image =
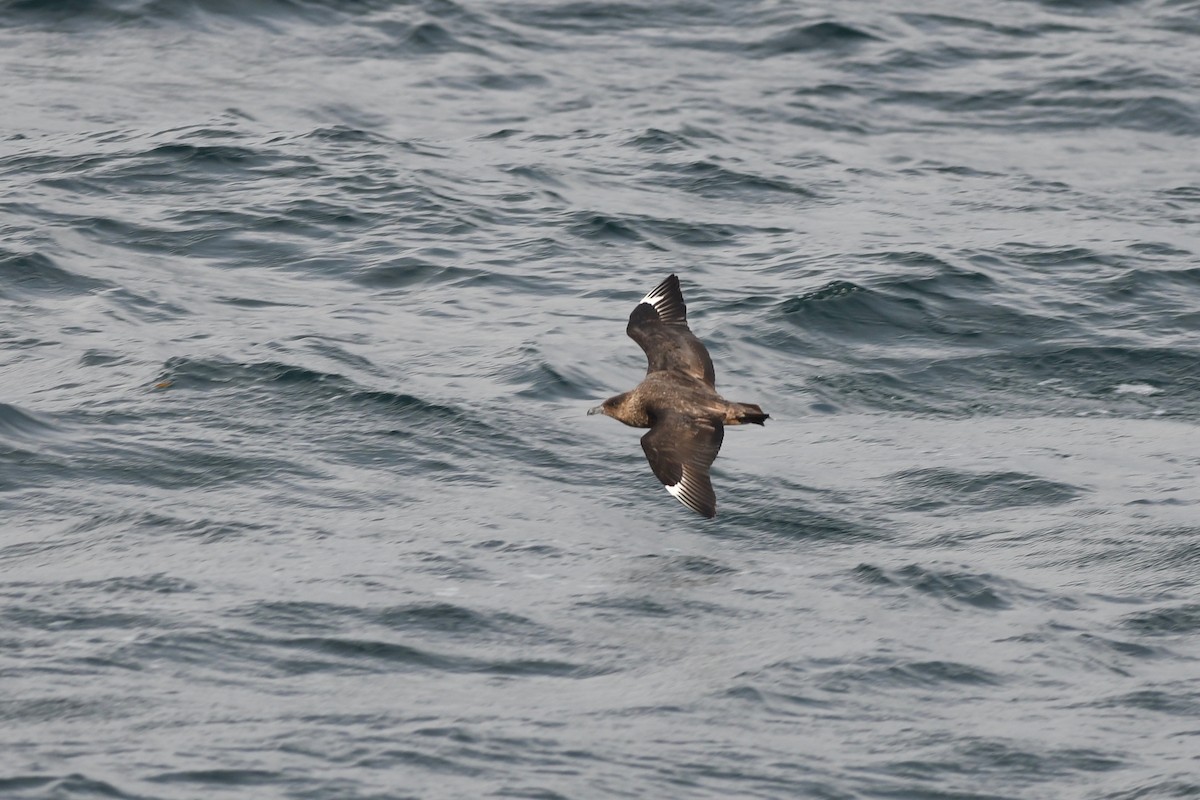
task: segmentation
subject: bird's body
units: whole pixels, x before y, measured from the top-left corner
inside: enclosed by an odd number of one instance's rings
[[[676,275],[671,275],[641,301],[630,315],[627,332],[645,351],[648,361],[647,376],[635,389],[615,396],[588,412],[605,414],[633,427],[651,428],[640,440],[652,470],[672,495],[697,512],[710,518],[716,515],[716,500],[708,471],[723,441],[724,425],[752,423],[762,425],[769,416],[758,405],[726,401],[716,392],[714,369],[706,349],[687,326],[685,306]]]

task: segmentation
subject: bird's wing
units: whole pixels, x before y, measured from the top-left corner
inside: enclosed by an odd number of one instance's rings
[[[631,313],[626,332],[646,353],[648,360],[647,374],[658,371],[679,370],[715,387],[715,377],[712,362],[705,347],[687,327],[686,310],[677,276],[672,274],[647,295]]]
[[[668,412],[657,416],[649,432],[641,438],[641,443],[652,471],[670,493],[686,506],[709,518],[716,516],[716,497],[710,481],[709,469],[716,457],[723,441],[723,425],[717,421],[698,419],[676,412]]]

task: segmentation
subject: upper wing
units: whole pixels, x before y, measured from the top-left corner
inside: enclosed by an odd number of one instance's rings
[[[716,516],[716,499],[708,470],[715,459],[723,441],[723,425],[716,421],[696,419],[677,412],[669,412],[658,416],[649,432],[641,438],[641,443],[652,470],[670,493],[686,506],[709,518]]]
[[[639,344],[648,357],[647,373],[676,369],[693,376],[715,387],[715,377],[712,363],[706,348],[687,327],[686,312],[677,276],[672,274],[645,297],[631,313],[627,327],[627,334]]]

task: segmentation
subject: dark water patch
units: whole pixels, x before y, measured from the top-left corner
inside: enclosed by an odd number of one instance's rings
[[[49,185],[69,187],[84,195],[108,193],[103,186],[80,179],[79,175],[86,175],[91,169],[106,165],[109,161],[109,156],[98,154],[63,154],[36,150],[19,152],[11,155],[0,155],[0,173],[10,172],[27,176],[45,175],[41,180],[51,182]],[[39,209],[31,204],[7,202],[2,206],[11,212],[32,212],[36,214]],[[42,208],[42,212],[53,218],[54,212]],[[80,181],[72,184],[72,179]]]
[[[1092,284],[1091,288],[1097,296],[1113,303],[1129,304],[1136,312],[1151,304],[1161,309],[1159,319],[1174,306],[1183,306],[1190,295],[1200,289],[1200,267],[1164,270],[1150,269],[1142,266]],[[1179,253],[1183,257],[1189,254]]]
[[[15,776],[13,777],[0,777],[0,790],[9,793],[13,793],[29,789],[39,789],[56,783],[59,779],[53,777],[37,776]]]
[[[73,272],[58,265],[53,259],[41,252],[19,252],[0,249],[0,299],[19,300],[37,297],[54,296],[80,296],[114,288],[110,283]]]
[[[898,14],[898,18],[915,27],[936,32],[954,31],[959,34],[964,30],[1015,38],[1034,38],[1048,34],[1078,32],[1079,28],[1056,21],[1043,19],[1031,20],[1024,24],[1003,23],[996,19],[976,18],[940,13],[905,12]]]
[[[1135,417],[1189,417],[1200,411],[1200,377],[1192,368],[1194,357],[1176,348],[1123,345],[1087,345],[1069,346],[1033,341],[1006,347],[1003,339],[984,342],[991,351],[967,356],[956,350],[935,358],[924,358],[912,350],[925,338],[920,336],[892,358],[883,356],[875,339],[888,337],[887,326],[893,323],[922,325],[918,314],[906,321],[892,318],[869,320],[877,329],[869,334],[850,330],[841,340],[853,348],[808,377],[804,388],[818,401],[846,410],[902,412],[923,415],[959,417],[1002,414],[1048,415],[1101,413]],[[763,337],[773,345],[803,353],[821,353],[814,341],[779,328]],[[853,366],[868,345],[874,350],[868,360],[874,367]],[[902,330],[892,330],[893,341],[898,347]],[[1037,323],[1024,326],[1027,331],[1037,327]]]
[[[323,172],[314,158],[303,154],[292,154],[260,145],[202,144],[177,141],[114,154],[79,156],[46,156],[26,154],[8,159],[14,169],[34,169],[47,174],[46,185],[83,189],[92,194],[101,193],[124,198],[134,195],[154,194],[162,196],[177,195],[193,198],[199,187],[228,187],[230,181],[269,178],[297,180],[318,178]],[[185,176],[189,185],[185,188],[179,182]],[[97,227],[105,221],[97,217]]]
[[[86,459],[76,459],[72,471],[87,473],[92,480],[121,485],[143,485],[166,489],[196,489],[238,484],[248,486],[256,483],[273,484],[287,478],[318,479],[323,473],[294,459],[287,452],[249,453],[232,443],[222,446],[198,439],[183,440],[162,444],[149,444],[125,433],[106,434],[94,436],[89,445],[90,452]],[[210,522],[206,520],[185,523],[205,539],[224,538],[226,531],[214,531]]]
[[[293,337],[292,341],[303,342],[307,350],[319,356],[344,365],[365,374],[386,378],[389,374],[387,370],[376,366],[370,359],[350,351],[342,345],[353,344],[358,344],[357,340],[343,340],[315,334],[304,333]]]
[[[552,349],[526,344],[515,351],[507,352],[503,356],[513,358],[517,362],[500,370],[496,376],[515,389],[515,396],[525,398],[540,405],[563,400],[593,400],[604,391],[589,376],[588,364],[584,363],[562,363]],[[560,363],[552,363],[552,357]]]
[[[1133,788],[1102,795],[1095,795],[1100,800],[1170,800],[1174,798],[1200,798],[1200,781],[1176,780],[1166,780],[1153,783],[1149,783]]]
[[[409,749],[395,748],[383,748],[353,760],[356,768],[377,770],[392,769],[412,769],[416,768],[458,776],[469,776],[482,775],[484,771],[466,765],[461,762],[440,756]],[[413,800],[418,797],[412,794]]]
[[[212,144],[198,145],[187,143],[160,144],[134,158],[148,162],[161,162],[197,168],[200,172],[231,173],[239,173],[251,168],[262,167],[273,163],[275,154],[251,147],[227,144]],[[305,164],[313,165],[310,160],[301,157]]]
[[[395,144],[396,140],[374,131],[366,130],[346,124],[335,124],[330,126],[318,127],[303,135],[303,138],[309,138],[327,143],[347,145],[347,150],[358,151],[362,145],[377,145],[386,146]]]
[[[739,704],[762,710],[774,716],[791,716],[810,717],[814,708],[827,708],[832,704],[824,699],[769,689],[755,685],[738,685],[723,692],[721,697],[739,702]]]
[[[737,572],[735,568],[721,564],[711,559],[699,556],[685,556],[674,560],[671,566],[676,570],[697,575],[714,576],[733,574]]]
[[[643,239],[633,227],[626,222],[618,218],[595,212],[573,212],[567,229],[570,234],[590,241],[611,242],[637,242]]]
[[[274,647],[309,652],[332,659],[317,661],[293,660],[279,663],[290,672],[301,671],[353,668],[372,672],[393,670],[397,668],[426,669],[448,672],[478,672],[506,676],[585,678],[608,674],[613,670],[599,665],[582,665],[562,661],[526,658],[509,660],[482,659],[463,656],[448,656],[397,643],[375,640],[326,637],[304,637],[270,641]]]
[[[737,616],[731,609],[706,601],[639,595],[606,595],[598,598],[575,603],[573,607],[579,610],[588,612],[588,616],[617,622],[632,617],[668,620],[690,620]],[[654,578],[666,585],[694,585],[698,581],[690,580],[685,572],[682,581],[668,569],[662,573],[654,572]],[[699,583],[704,584],[710,581],[702,579]]]
[[[816,51],[831,52],[842,54],[869,42],[882,41],[880,38],[859,28],[832,21],[825,21],[817,23],[795,27],[749,47],[748,52],[759,57],[767,57]]]
[[[705,248],[731,244],[747,234],[755,232],[770,232],[774,229],[754,229],[748,226],[725,223],[700,223],[683,220],[641,215],[612,216],[593,212],[574,212],[569,216],[568,233],[589,240],[611,243],[642,243],[659,250],[671,250],[673,245]]]
[[[877,256],[906,270],[932,270],[934,275],[906,275],[878,280],[869,287],[839,279],[782,302],[776,307],[782,320],[805,331],[807,335],[849,343],[869,342],[875,348],[882,342],[949,347],[991,347],[1015,339],[1018,331],[1041,327],[1040,320],[1010,307],[994,296],[996,283],[982,272],[958,268],[925,253],[891,252]],[[778,345],[812,348],[811,343],[781,338]]]
[[[405,57],[435,56],[452,53],[481,57],[494,58],[491,52],[481,44],[488,41],[459,30],[459,26],[443,19],[444,25],[429,19],[414,21],[389,18],[377,19],[372,27],[370,37],[363,37],[356,44],[357,53],[368,53],[376,56]],[[458,9],[454,4],[446,3],[447,7]]]
[[[145,700],[121,696],[101,697],[83,700],[76,697],[54,697],[24,698],[8,700],[0,699],[0,721],[23,726],[35,726],[48,723],[99,724],[127,719],[147,710],[149,705]],[[0,782],[0,789],[4,788],[4,783]]]
[[[415,572],[434,575],[452,580],[471,581],[496,580],[494,574],[474,563],[469,559],[454,557],[443,554],[426,552],[419,552],[415,554],[416,561],[408,567]]]
[[[505,168],[505,173],[540,186],[547,187],[562,188],[565,184],[561,179],[559,171],[536,165],[522,165]],[[547,196],[559,200],[559,195],[555,192],[548,191]]]
[[[0,402],[0,448],[3,448],[6,441],[12,444],[23,443],[27,444],[44,440],[54,437],[62,431],[61,426],[49,416],[33,412],[14,405]]]
[[[916,75],[966,67],[982,60],[1007,61],[1020,62],[1037,57],[1040,51],[1034,42],[1007,41],[996,45],[973,44],[970,39],[959,37],[948,37],[934,41],[924,42],[917,48],[902,46],[892,48],[884,52],[879,59],[863,64],[858,68],[864,73],[874,75]],[[903,82],[899,91],[904,94],[910,84]],[[887,103],[886,92],[879,100]]]
[[[29,493],[42,491],[45,487],[59,482],[77,466],[62,448],[47,446],[46,438],[34,439],[11,437],[6,440],[0,434],[0,494],[13,493],[0,501],[0,508],[7,501],[17,503]]]
[[[1185,206],[1200,203],[1200,185],[1182,185],[1163,190],[1159,193],[1171,201]]]
[[[1074,267],[1096,268],[1093,274],[1104,274],[1106,269],[1120,270],[1126,266],[1118,255],[1101,253],[1086,247],[1053,245],[1049,246],[1017,241],[1003,243],[992,250],[991,255],[975,255],[971,259],[985,268],[999,260],[1031,267],[1058,269]]]
[[[162,773],[147,777],[146,780],[156,783],[175,783],[198,784],[219,787],[260,786],[284,782],[285,776],[281,773],[264,770],[242,769],[211,769],[209,770],[193,770]]]
[[[301,601],[263,601],[235,611],[234,615],[264,627],[287,632],[336,632],[353,625],[371,625],[394,631],[417,631],[454,637],[495,639],[502,636],[536,636],[544,641],[544,632],[532,621],[520,616],[500,612],[486,613],[450,603],[423,603],[382,608],[373,608]]]
[[[388,262],[359,269],[354,276],[354,282],[370,288],[394,290],[419,285],[450,283],[478,276],[480,271],[460,267],[439,265],[408,256],[394,258]]]
[[[1183,604],[1174,606],[1166,606],[1129,615],[1122,619],[1122,626],[1138,634],[1156,636],[1185,635],[1200,632],[1200,604]]]
[[[944,780],[949,776],[967,776],[976,781],[980,776],[1001,774],[1014,776],[1021,784],[1040,783],[1052,778],[1078,773],[1108,772],[1125,766],[1125,762],[1115,755],[1084,748],[1049,748],[1034,750],[1022,742],[999,738],[969,737],[948,747],[940,747],[926,758],[891,762],[877,769],[884,773],[904,778],[926,781]],[[977,796],[938,792],[928,795],[918,792],[910,794],[888,792],[885,796],[918,797],[975,797]]]
[[[191,632],[172,632],[150,637],[118,648],[110,657],[111,663],[128,665],[132,668],[145,663],[168,663],[189,666],[204,673],[219,669],[212,679],[220,683],[227,683],[226,673],[243,681],[264,677],[285,677],[325,672],[362,674],[403,669],[449,669],[456,666],[454,660],[401,644],[374,640],[311,636],[277,639],[235,630],[200,630]]]
[[[63,584],[64,588],[72,591],[99,592],[118,595],[131,594],[136,596],[145,593],[164,595],[192,593],[198,590],[198,585],[190,581],[163,573],[156,573],[144,575],[117,577],[96,581],[68,581]]]
[[[67,0],[61,3],[50,0],[13,0],[1,8],[9,24],[33,26],[46,26],[56,30],[72,31],[82,29],[91,29],[103,25],[116,25],[134,23],[144,18],[134,10],[127,10],[108,0]]]
[[[591,382],[587,381],[584,369],[573,369],[574,378],[570,378],[544,361],[539,361],[531,366],[526,365],[507,371],[508,375],[506,382],[524,387],[516,392],[516,396],[545,402],[558,399],[582,400],[596,397],[597,393]]]
[[[737,569],[703,556],[666,556],[653,554],[640,557],[639,569],[650,572],[654,580],[666,585],[704,585],[716,583],[723,577],[739,573]],[[706,613],[729,613],[717,605],[695,601],[686,601],[683,606],[690,611],[702,611]]]
[[[12,800],[74,800],[74,798],[111,798],[115,800],[150,800],[146,796],[125,793],[110,783],[75,773],[60,777],[50,777],[34,776],[0,779],[0,790],[10,789],[14,792],[34,789],[38,790],[35,794],[5,795]]]
[[[867,291],[866,289],[851,282],[842,280],[836,280],[828,283],[819,288],[803,294],[784,302],[780,308],[781,312],[785,314],[791,314],[803,311],[808,306],[815,303],[831,300],[855,293]]]
[[[1159,407],[1163,413],[1180,411],[1200,393],[1200,377],[1190,372],[1187,365],[1194,362],[1194,357],[1179,349],[1167,347],[1114,346],[1080,346],[1038,348],[1035,352],[1012,357],[1013,366],[1026,374],[1044,381],[1057,380],[1069,385],[1078,396],[1112,399],[1114,391],[1121,385],[1144,384],[1158,388],[1170,396],[1162,398]],[[1124,397],[1125,401],[1136,402],[1139,396],[1128,392]]]
[[[140,223],[114,217],[88,216],[72,220],[70,224],[90,239],[102,245],[153,255],[159,257],[178,249],[182,236],[188,236],[169,226]],[[191,238],[192,252],[196,255],[203,255],[215,247],[214,242],[224,243],[231,233],[240,233],[246,226],[240,225],[224,230],[219,227],[212,228]]]
[[[1163,261],[1168,261],[1178,257],[1194,255],[1193,251],[1180,248],[1168,243],[1147,241],[1128,244],[1129,249],[1145,257]],[[1196,270],[1192,268],[1177,269],[1170,272],[1181,272],[1189,276],[1188,284],[1193,286],[1200,282],[1200,276],[1196,275]]]
[[[532,544],[522,541],[508,541],[501,539],[486,539],[471,546],[475,549],[510,554],[524,554],[535,555],[541,558],[563,558],[567,553],[561,548],[550,544],[538,543]]]
[[[303,198],[289,201],[272,208],[253,209],[245,227],[256,235],[275,233],[303,237],[315,240],[327,241],[341,233],[353,232],[372,229],[382,223],[390,220],[393,216],[382,211],[367,211],[351,203],[333,202],[328,199]],[[203,215],[210,218],[210,214]]]
[[[824,674],[818,679],[818,686],[823,692],[840,693],[863,691],[869,688],[945,688],[957,686],[999,686],[1005,682],[1001,677],[983,668],[953,661],[922,661],[887,665],[873,668],[843,669]]]
[[[86,631],[112,629],[127,630],[155,629],[162,620],[152,614],[137,614],[125,612],[110,612],[82,607],[62,610],[50,610],[40,606],[26,606],[10,605],[0,610],[0,615],[13,626],[41,631]]]
[[[437,84],[449,88],[484,91],[491,92],[496,91],[519,92],[530,89],[544,86],[548,83],[548,79],[541,75],[518,71],[509,73],[497,72],[486,72],[465,77],[456,77],[452,78],[444,77],[438,79]]]
[[[549,789],[534,787],[529,788],[519,787],[502,787],[496,791],[496,797],[513,798],[520,800],[571,800],[570,797]]]
[[[1111,94],[1117,99],[1128,99],[1127,94],[1133,90],[1162,90],[1171,91],[1183,88],[1177,75],[1151,70],[1141,66],[1129,65],[1122,65],[1087,75],[1073,75],[1047,81],[1039,87],[1042,91],[1060,94],[1085,94],[1091,96],[1098,94]],[[1127,97],[1120,97],[1123,92]]]
[[[1111,13],[1120,9],[1118,7],[1136,4],[1137,0],[1082,0],[1035,0],[1036,3],[1057,12],[1074,13],[1091,17],[1091,12],[1096,11]]]
[[[540,627],[525,617],[502,612],[482,613],[462,606],[446,603],[425,603],[381,609],[372,613],[371,618],[382,626],[395,630],[425,630],[445,633],[477,635],[502,632],[535,633]]]
[[[389,403],[397,402],[408,407],[416,398],[388,393],[356,392],[357,387],[342,375],[322,372],[297,365],[271,361],[263,362],[235,362],[222,359],[203,359],[175,356],[165,362],[156,382],[169,382],[171,390],[208,391],[232,389],[241,390],[267,387],[272,395],[291,388],[301,391],[310,388],[318,390],[325,395],[360,396],[366,402],[374,402],[378,394]]]
[[[694,149],[697,145],[686,136],[680,133],[654,128],[649,128],[625,142],[627,145],[645,152],[656,154],[671,153]]]
[[[1124,539],[1111,550],[1098,557],[1109,557],[1118,562],[1164,575],[1173,572],[1191,576],[1200,562],[1200,529],[1192,527],[1182,527],[1172,529],[1147,531],[1134,538]],[[1192,505],[1190,503],[1173,502],[1169,499],[1161,502],[1142,502],[1135,505],[1152,505],[1169,506]]]
[[[397,392],[381,390],[358,390],[350,393],[347,399],[357,405],[377,408],[391,413],[400,412],[413,412],[417,414],[441,419],[467,423],[474,422],[454,407],[422,400],[415,396]],[[487,426],[483,426],[479,432],[487,431]]]
[[[51,556],[57,552],[65,550],[75,546],[75,542],[61,537],[47,537],[0,546],[0,560],[18,560],[34,556]],[[19,582],[11,596],[19,598],[26,596],[28,592],[21,590]]]
[[[493,132],[481,135],[479,138],[486,141],[501,141],[511,139],[520,136],[526,132],[524,130],[516,128],[503,128]]]
[[[84,367],[103,367],[123,364],[131,361],[127,356],[117,353],[104,351],[96,349],[89,349],[80,356],[79,362],[79,366]]]
[[[689,0],[669,2],[649,8],[643,4],[618,0],[569,0],[568,2],[552,4],[515,4],[506,9],[506,16],[514,22],[545,30],[575,34],[582,37],[595,36],[617,32],[627,34],[645,29],[689,27],[723,15],[724,10],[720,5]]]
[[[956,606],[964,605],[991,611],[1002,610],[1011,607],[1011,588],[1008,582],[991,575],[931,569],[915,565],[909,565],[898,570],[886,570],[867,564],[861,564],[854,571],[855,577],[867,583],[882,586],[901,586]]]
[[[725,522],[720,528],[722,535],[738,531],[753,531],[771,536],[801,541],[820,541],[852,543],[887,538],[886,532],[863,520],[837,516],[802,505],[781,505],[764,503],[760,492],[753,492],[750,497],[735,502],[737,487],[731,487],[730,502],[722,506],[720,519]],[[752,510],[742,510],[749,505]]]
[[[1134,642],[1130,642],[1091,634],[1079,634],[1080,641],[1089,646],[1100,650],[1134,658],[1144,659],[1157,658],[1172,655],[1169,651],[1164,648],[1153,646],[1149,646]]]
[[[500,676],[523,677],[545,677],[583,679],[608,675],[618,671],[614,668],[598,664],[580,664],[564,661],[544,659],[516,659],[512,660],[482,663],[468,670],[474,672],[483,672]]]
[[[228,185],[229,180],[274,177],[297,180],[317,178],[322,172],[314,159],[306,155],[290,155],[266,147],[225,144],[196,144],[177,142],[154,146],[145,151],[131,151],[120,156],[109,156],[84,175],[88,180],[120,194],[132,192],[167,194],[182,192],[178,179],[184,174],[193,185],[192,192],[198,186]]]
[[[682,612],[677,606],[665,604],[654,598],[640,597],[610,597],[575,604],[579,609],[594,612],[595,616],[600,618],[621,619],[631,616],[636,617],[667,618],[678,615]]]
[[[106,511],[98,513],[80,513],[67,530],[72,534],[92,534],[103,531],[123,533],[146,533],[156,536],[166,534],[176,534],[208,543],[212,543],[268,530],[268,526],[243,520],[221,519],[206,516],[196,519],[182,518],[161,513],[129,511]],[[114,469],[107,461],[98,473],[103,474],[103,470]]]
[[[943,468],[922,468],[897,472],[886,478],[902,486],[902,497],[894,501],[895,505],[906,510],[922,512],[969,508],[988,510],[1043,505],[1061,505],[1077,498],[1085,491],[1080,488],[1023,473],[1013,472],[971,473]]]
[[[245,309],[253,309],[295,307],[299,308],[303,306],[297,304],[252,298],[229,296],[224,296],[215,298],[217,302]]]
[[[113,308],[116,314],[133,316],[137,321],[147,323],[168,322],[193,313],[187,309],[177,304],[132,292],[123,288],[116,288],[103,292],[102,299]]]
[[[1147,689],[1111,697],[1096,701],[1095,705],[1100,708],[1142,710],[1174,716],[1193,718],[1200,716],[1200,692],[1190,691],[1181,684],[1168,690],[1158,689]]]
[[[932,160],[926,160],[917,166],[905,169],[899,170],[899,174],[911,176],[938,175],[950,175],[962,178],[973,178],[996,179],[1008,177],[1002,173],[990,172],[959,164],[948,164]],[[1048,182],[1031,182],[1030,189],[1036,187],[1039,191],[1052,192],[1068,191],[1070,187],[1060,184],[1055,184]]]
[[[268,629],[295,634],[303,633],[334,632],[342,630],[355,621],[361,621],[362,611],[358,608],[334,604],[302,601],[260,601],[249,606],[234,610],[231,615]]]
[[[791,203],[800,198],[813,200],[818,196],[814,191],[783,177],[768,177],[707,160],[701,160],[684,165],[672,163],[653,164],[648,168],[655,174],[652,183],[656,186],[668,186],[700,197],[737,199],[746,202],[778,203],[785,195]]]
[[[392,3],[381,0],[360,0],[350,6],[318,0],[147,0],[133,4],[112,0],[70,0],[66,2],[48,2],[44,0],[16,0],[3,6],[6,12],[15,12],[14,18],[25,24],[41,24],[65,31],[94,30],[107,27],[179,27],[185,24],[188,29],[223,29],[212,24],[214,18],[222,21],[256,25],[274,33],[281,33],[280,23],[305,21],[311,24],[334,24],[346,16],[360,15],[389,8]]]

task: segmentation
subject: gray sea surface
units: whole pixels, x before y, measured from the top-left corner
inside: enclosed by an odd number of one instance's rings
[[[0,0],[0,799],[785,798],[943,800],[1200,798],[1200,4],[1194,0],[1048,0],[819,3],[391,0]],[[646,359],[623,330],[637,299],[672,272],[680,275],[693,329],[711,350],[721,393],[770,412],[766,428],[730,428],[713,471],[720,515],[709,522],[672,500],[649,471],[634,431],[586,410],[640,380]]]

